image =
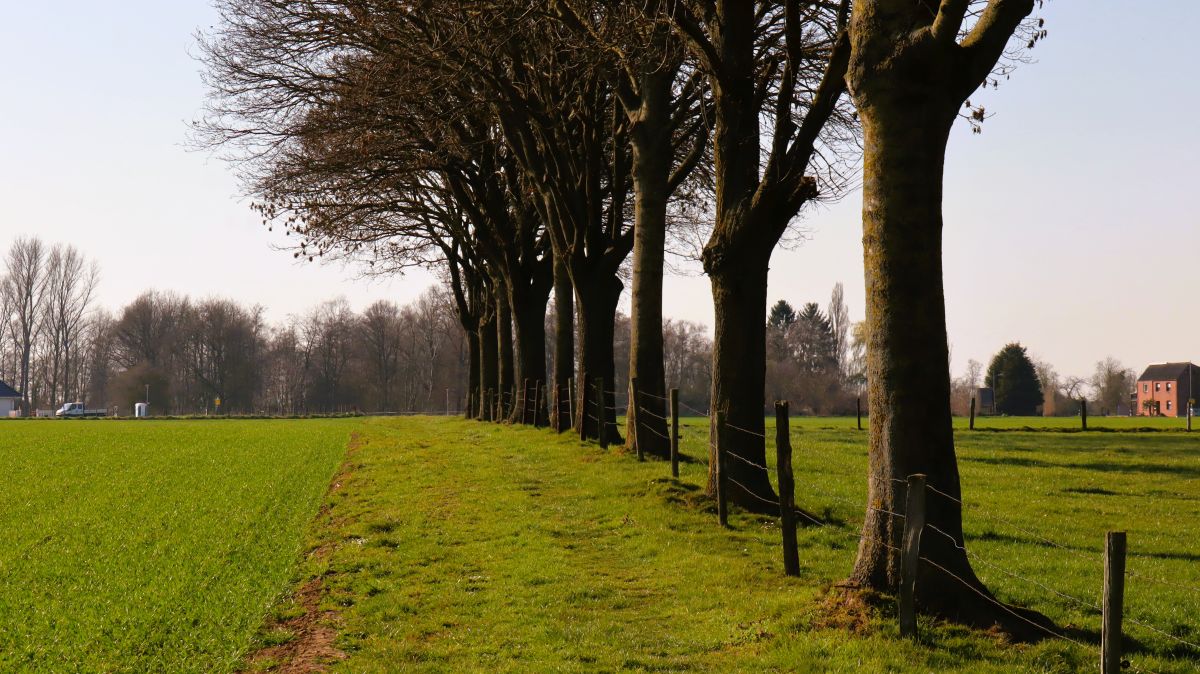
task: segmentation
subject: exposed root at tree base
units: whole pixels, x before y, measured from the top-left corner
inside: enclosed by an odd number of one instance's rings
[[[1052,620],[1037,611],[1003,603],[984,588],[977,588],[980,592],[960,586],[922,593],[918,585],[918,613],[923,616],[931,616],[941,621],[980,630],[1000,642],[1033,644],[1062,633]],[[843,591],[844,600],[851,603],[861,601],[874,608],[894,615],[896,598],[850,580],[833,586]]]
[[[882,598],[877,593],[849,584],[836,584],[826,588],[818,602],[813,625],[816,629],[836,629],[843,630],[855,635],[864,635],[871,632],[871,620],[878,606],[883,604]]]

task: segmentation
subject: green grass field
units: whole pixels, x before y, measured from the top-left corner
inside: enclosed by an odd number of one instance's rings
[[[1194,643],[1200,640],[1200,551],[1195,528],[1200,511],[1200,437],[1171,434],[959,433],[969,547],[982,561],[978,572],[1002,598],[1045,611],[1080,645],[1054,639],[1030,646],[1004,644],[987,635],[924,621],[921,644],[899,640],[892,613],[849,609],[830,595],[830,587],[849,573],[864,494],[865,438],[845,419],[796,420],[795,438],[799,504],[841,525],[800,530],[802,577],[783,577],[775,519],[735,514],[730,531],[721,530],[700,490],[706,466],[700,460],[684,463],[680,481],[669,480],[663,462],[645,462],[545,432],[450,420],[408,419],[369,421],[351,471],[310,534],[309,549],[334,551],[309,557],[300,577],[325,579],[325,607],[340,611],[338,645],[349,655],[335,671],[578,671],[1089,672],[1097,669],[1098,616],[1045,589],[1007,574],[1025,576],[1059,592],[1096,602],[1102,574],[1101,545],[1105,529],[1125,529],[1130,537],[1128,612],[1137,619]],[[1195,672],[1200,654],[1160,635],[1130,624],[1130,659],[1143,672]],[[684,448],[695,458],[704,446],[702,420],[688,420]],[[1044,544],[1038,536],[1063,544],[1065,550]],[[985,515],[1001,515],[1017,528]]]
[[[1179,674],[1200,670],[1200,652],[1175,640],[1200,644],[1200,434],[1027,432],[1019,429],[1058,420],[984,419],[1000,432],[957,431],[968,544],[979,574],[1002,599],[1042,610],[1072,639],[1013,646],[988,635],[923,619],[919,643],[899,639],[893,610],[846,603],[835,586],[851,569],[865,492],[866,437],[850,419],[793,419],[798,504],[830,523],[799,530],[802,576],[783,577],[777,519],[734,512],[729,530],[721,530],[701,488],[705,479],[706,420],[686,419],[680,480],[669,479],[668,467],[541,430],[435,418],[337,420],[0,423],[0,464],[8,480],[0,495],[0,574],[0,671],[269,671],[281,662],[256,650],[266,646],[304,646],[307,636],[288,627],[306,608],[289,590],[318,587],[319,615],[345,657],[327,661],[335,672],[571,671],[1095,672],[1099,618],[1087,605],[1099,600],[1104,531],[1129,532],[1128,614],[1144,625],[1126,624],[1133,671]]]
[[[238,666],[267,610],[289,587],[304,530],[315,514],[356,421],[332,421],[110,422],[17,422],[0,424],[0,532],[0,671],[229,672]]]

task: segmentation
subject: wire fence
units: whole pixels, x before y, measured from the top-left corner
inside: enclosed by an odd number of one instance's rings
[[[715,423],[705,446],[707,456],[735,462],[728,468],[718,468],[719,484],[724,484],[737,503],[755,503],[759,510],[784,512],[779,495],[775,497],[770,481],[771,468],[766,458],[767,432],[733,423],[676,399],[675,416],[682,410]],[[644,431],[659,440],[678,443],[681,438],[680,427],[669,415],[660,413],[660,403],[671,404],[671,398],[634,388],[632,394],[593,386],[591,395],[563,395],[561,389],[555,389],[556,407],[560,415],[564,406],[599,429],[616,424],[619,415],[636,412],[630,419],[631,433]],[[896,524],[885,527],[869,526],[866,519],[857,523],[831,523],[799,507],[793,507],[794,515],[810,527],[852,541],[880,546],[894,553],[902,553],[899,541],[879,536],[880,529],[894,533],[908,527],[908,514],[879,503],[869,503],[835,493],[818,480],[810,479],[797,482],[800,500],[809,506],[834,504],[872,516],[891,518]],[[948,531],[940,522],[924,522],[920,529],[950,545],[950,549],[962,554],[973,568],[985,569],[1058,600],[1090,617],[1101,616],[1105,610],[1099,598],[1086,598],[1060,587],[1055,579],[1039,578],[982,555],[967,545],[960,530]],[[991,524],[1016,531],[1035,543],[1067,555],[1094,568],[1098,565],[1097,553],[1067,545],[1018,522],[1016,517],[1000,515],[958,496],[943,485],[925,483],[925,493],[945,500]],[[957,583],[1007,615],[1049,636],[1089,650],[1096,645],[1030,618],[1012,606],[1001,601],[977,583],[951,570],[947,559],[930,551],[917,556],[918,562]],[[1143,616],[1126,612],[1123,621],[1170,643],[1189,658],[1200,657],[1200,644],[1179,625],[1169,630]],[[1191,595],[1200,594],[1200,586],[1126,568],[1124,578],[1135,579]],[[1129,671],[1155,674],[1143,664],[1124,662]],[[520,397],[505,391],[500,401],[523,402]],[[888,481],[908,487],[908,480],[892,476]],[[860,477],[848,474],[840,476],[849,482]],[[734,448],[751,447],[750,455]],[[891,503],[903,503],[893,496]],[[796,502],[790,494],[787,502]],[[735,441],[739,436],[748,442]]]

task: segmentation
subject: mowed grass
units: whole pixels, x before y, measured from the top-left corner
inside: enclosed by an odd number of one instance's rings
[[[0,591],[0,671],[93,672],[229,672],[238,666],[267,610],[289,587],[302,538],[343,455],[355,421],[64,421],[0,423]]]
[[[851,570],[865,495],[866,439],[850,419],[793,420],[798,503],[831,524],[800,529],[801,577],[783,577],[776,519],[735,512],[729,530],[718,528],[711,502],[703,497],[706,420],[687,420],[681,479],[671,480],[665,463],[645,461],[544,431],[446,419],[416,418],[367,421],[341,488],[331,493],[307,540],[310,552],[298,581],[322,578],[327,590],[322,606],[339,612],[337,645],[349,655],[333,669],[346,672],[579,671],[1090,672],[1098,669],[1098,615],[1085,605],[1099,601],[1104,531],[1129,531],[1128,614],[1192,644],[1200,641],[1200,434],[958,432],[968,540],[979,574],[1001,598],[1044,611],[1076,642],[1053,639],[1034,645],[1010,645],[991,635],[924,620],[919,643],[899,639],[890,607],[870,611],[844,602],[835,586]],[[1150,672],[1196,672],[1200,652],[1132,623],[1127,648],[1133,667]]]

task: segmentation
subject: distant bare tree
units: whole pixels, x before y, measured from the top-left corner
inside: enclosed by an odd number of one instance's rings
[[[32,359],[42,322],[48,276],[47,271],[47,250],[39,238],[18,238],[13,243],[6,257],[6,271],[3,281],[2,291],[6,298],[5,303],[10,313],[5,318],[18,352],[19,386],[24,407],[28,413],[32,399],[30,393]]]
[[[833,290],[827,311],[827,315],[833,335],[834,345],[834,353],[840,374],[846,378],[849,368],[849,341],[852,324],[849,317],[849,310],[844,298],[844,285],[838,281]]]
[[[70,245],[59,244],[52,247],[47,260],[45,302],[43,317],[44,333],[49,346],[49,396],[52,407],[82,395],[79,379],[81,338],[85,328],[85,320],[92,303],[99,276],[99,267],[93,262],[89,264],[78,250]]]
[[[1137,376],[1134,371],[1126,367],[1118,360],[1110,356],[1096,363],[1096,368],[1089,382],[1092,388],[1094,399],[1099,405],[1101,409],[1097,411],[1103,414],[1118,414],[1128,409],[1130,401],[1130,394],[1135,390],[1137,383]]]

